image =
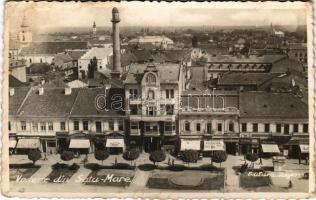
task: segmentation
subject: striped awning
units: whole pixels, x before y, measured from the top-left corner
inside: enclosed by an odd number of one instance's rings
[[[21,138],[23,139],[19,139],[17,143],[16,148],[29,149],[35,149],[40,148],[40,140],[35,138]]]
[[[79,149],[90,148],[90,141],[87,139],[71,139],[70,141],[69,148],[72,149]]]
[[[280,151],[277,144],[261,144],[262,150],[264,153],[280,153]]]

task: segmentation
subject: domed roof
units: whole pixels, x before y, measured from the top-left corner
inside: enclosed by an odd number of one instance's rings
[[[117,8],[115,6],[112,10],[112,13],[118,13],[119,12]]]

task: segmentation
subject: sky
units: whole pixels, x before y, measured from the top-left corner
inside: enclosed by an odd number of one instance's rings
[[[7,6],[6,13],[11,25],[10,28],[14,29],[20,25],[24,15],[26,16],[30,25],[38,29],[44,29],[47,27],[86,27],[91,26],[94,20],[98,26],[111,26],[111,10],[115,5],[119,10],[121,19],[120,26],[214,26],[224,26],[239,25],[243,26],[248,25],[252,26],[269,25],[272,23],[275,25],[306,25],[306,13],[305,4],[301,3],[297,4],[278,4],[271,6],[256,3],[248,4],[233,4],[205,3],[146,3],[134,2],[130,3],[126,2],[122,3],[111,2],[95,4],[97,3],[37,3],[33,2],[17,4],[13,2]]]

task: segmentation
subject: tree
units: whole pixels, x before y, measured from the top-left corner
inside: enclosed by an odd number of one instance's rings
[[[64,151],[61,155],[60,157],[62,160],[67,162],[68,161],[72,160],[74,157],[74,153],[71,151]]]
[[[192,39],[192,47],[194,47],[194,48],[198,47],[198,40],[197,36],[193,36]]]
[[[152,152],[149,157],[150,161],[152,161],[154,164],[155,166],[156,162],[161,162],[165,160],[166,159],[166,155],[164,151],[160,150],[158,150],[153,152]]]
[[[33,166],[34,165],[36,161],[42,158],[41,153],[39,150],[30,150],[30,152],[28,154],[28,159],[32,161],[33,162]]]
[[[131,161],[131,165],[132,165],[132,161],[137,159],[139,157],[140,153],[138,149],[132,149],[125,151],[123,154],[123,158],[128,161]]]
[[[199,153],[197,151],[191,150],[186,150],[181,153],[181,157],[182,161],[188,163],[188,167],[189,165],[189,163],[193,163],[197,162],[197,161],[199,157]]]
[[[102,161],[102,165],[103,165],[103,161],[105,160],[109,157],[109,153],[107,151],[103,150],[96,150],[94,154],[95,158],[98,160]]]
[[[246,160],[250,161],[252,164],[253,166],[253,162],[257,161],[259,157],[258,156],[258,155],[254,153],[250,153],[246,155]]]
[[[226,161],[227,159],[227,153],[224,151],[217,151],[213,152],[213,155],[211,156],[212,162],[219,163],[220,163],[220,167],[221,167],[221,163]]]

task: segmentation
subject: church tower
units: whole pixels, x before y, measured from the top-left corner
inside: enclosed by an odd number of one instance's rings
[[[32,32],[31,28],[27,22],[26,16],[24,16],[22,22],[21,26],[20,27],[19,37],[19,41],[21,45],[21,47],[26,46],[28,46],[32,41]]]
[[[93,37],[96,37],[97,29],[95,21],[93,22],[92,33]]]

